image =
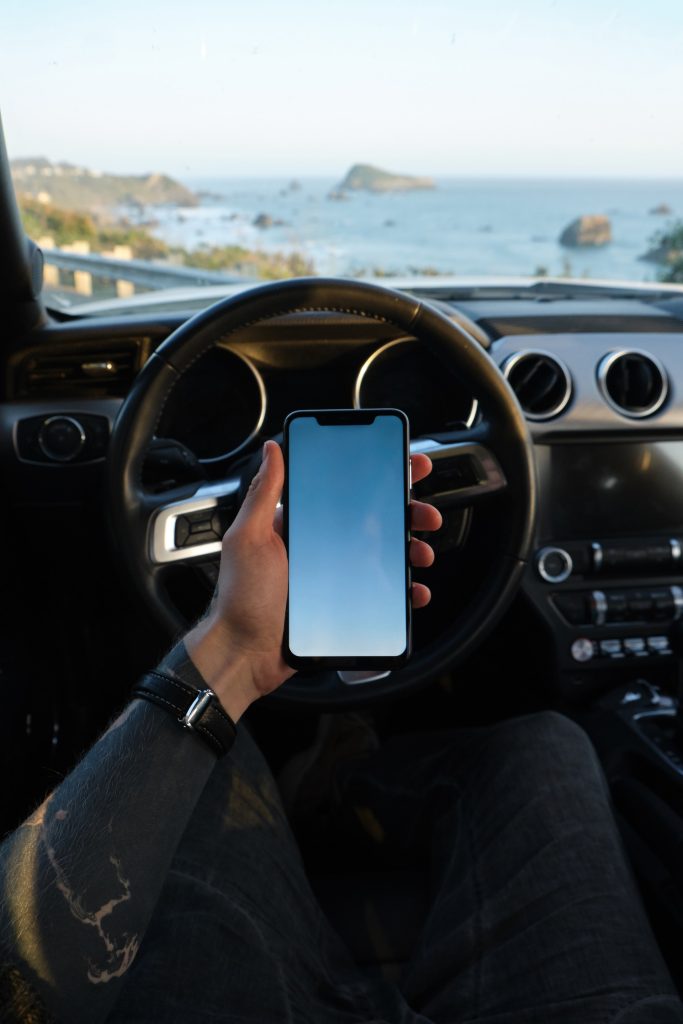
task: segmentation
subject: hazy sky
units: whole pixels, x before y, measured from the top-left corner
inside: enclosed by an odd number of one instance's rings
[[[162,170],[181,176],[343,174],[351,162],[368,161],[399,171],[440,175],[679,176],[683,175],[683,0],[376,0],[249,0],[124,0],[103,4],[82,0],[4,0],[0,41],[0,94],[10,155],[46,155],[112,171]]]
[[[399,656],[406,648],[404,441],[402,427],[398,417],[380,416],[370,425],[320,427],[312,418],[295,418],[290,427],[290,482],[289,486],[290,544],[289,632],[292,652],[302,656]]]

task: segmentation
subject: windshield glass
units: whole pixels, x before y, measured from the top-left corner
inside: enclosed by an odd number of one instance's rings
[[[683,7],[678,0],[565,0],[383,2],[222,4],[213,0],[96,5],[70,0],[51,5],[31,0],[4,11],[1,68],[6,136],[25,227],[47,254],[45,289],[49,303],[69,309],[132,305],[140,294],[162,291],[206,302],[244,281],[314,274],[425,281],[549,277],[636,282],[683,282],[683,149],[678,128],[683,87]]]

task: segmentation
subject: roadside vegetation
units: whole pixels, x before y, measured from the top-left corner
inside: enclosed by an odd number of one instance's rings
[[[92,253],[108,252],[115,246],[129,246],[134,258],[154,260],[218,271],[227,271],[261,279],[279,279],[315,273],[313,263],[300,253],[287,253],[252,250],[236,245],[210,247],[205,245],[192,250],[170,246],[145,227],[132,225],[123,220],[107,223],[101,222],[89,213],[63,209],[25,194],[19,194],[18,199],[25,230],[31,238],[51,237],[58,247],[81,241],[87,242]]]
[[[644,257],[647,260],[658,263],[660,267],[658,279],[664,283],[683,283],[683,221],[679,220],[672,223],[654,235],[650,241],[651,247]]]

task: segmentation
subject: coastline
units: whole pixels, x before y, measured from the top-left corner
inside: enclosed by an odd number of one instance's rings
[[[641,260],[653,234],[683,212],[683,180],[648,179],[436,178],[434,191],[353,192],[345,202],[330,201],[326,195],[338,180],[330,177],[298,178],[296,189],[290,190],[291,178],[187,178],[186,185],[213,198],[202,198],[197,208],[154,209],[155,232],[167,242],[188,247],[235,244],[268,252],[297,252],[314,264],[317,272],[354,276],[368,272],[389,276],[414,273],[531,275],[543,268],[548,274],[655,281],[658,268]],[[578,215],[603,212],[611,218],[613,241],[603,248],[569,250],[559,245],[559,234]],[[672,217],[653,216],[648,211],[665,201],[672,209]],[[273,220],[271,227],[259,228],[253,222],[262,213]]]

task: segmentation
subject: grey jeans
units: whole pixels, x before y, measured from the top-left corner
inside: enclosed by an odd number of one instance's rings
[[[410,963],[397,985],[366,974],[356,966],[317,904],[266,762],[244,730],[229,757],[217,765],[179,847],[153,920],[110,1021],[132,1024],[229,1022],[233,1024],[348,1024],[358,1022],[465,1024],[666,1024],[683,1021],[683,1009],[658,950],[633,881],[612,816],[606,784],[590,741],[576,725],[555,713],[541,713],[487,727],[396,739],[346,774],[344,786],[348,806],[360,806],[372,817],[391,856],[424,858],[430,873],[431,908]]]

